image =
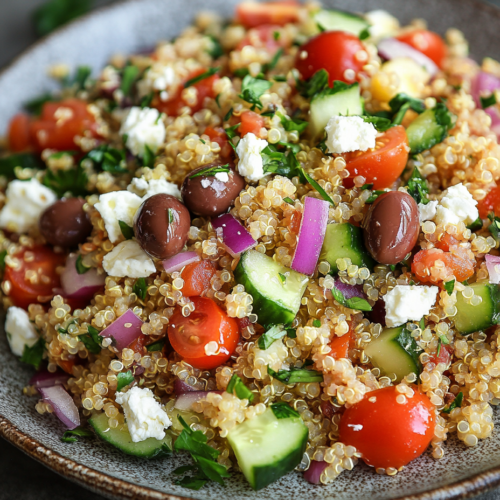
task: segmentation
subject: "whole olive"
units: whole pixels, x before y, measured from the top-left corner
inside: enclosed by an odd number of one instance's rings
[[[140,206],[135,218],[134,227],[136,239],[145,252],[154,257],[160,259],[166,259],[180,252],[184,246],[187,240],[190,227],[190,217],[189,212],[185,206],[175,197],[164,193],[160,193],[150,197]]]
[[[390,265],[400,262],[414,247],[417,241],[420,228],[418,207],[413,198],[404,192],[396,191],[390,191],[378,197],[369,209],[363,225],[364,233],[364,240],[367,248],[377,262]]]
[[[200,167],[188,174],[184,180],[181,190],[182,197],[185,204],[192,213],[206,217],[214,217],[225,213],[245,186],[245,182],[242,176],[229,167],[225,168],[218,163],[213,163]]]
[[[40,230],[47,242],[55,246],[68,247],[74,247],[86,241],[87,237],[91,234],[92,228],[88,215],[83,208],[86,201],[81,198],[68,198],[59,200],[50,206],[42,213],[39,223]]]

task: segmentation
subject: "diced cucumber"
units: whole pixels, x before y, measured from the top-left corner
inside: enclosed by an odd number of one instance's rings
[[[108,417],[104,413],[96,415],[89,419],[90,424],[100,438],[119,449],[126,454],[144,458],[153,458],[163,454],[169,453],[172,449],[172,436],[170,432],[166,430],[166,437],[162,440],[158,440],[154,438],[149,438],[141,442],[134,443],[127,428],[120,429],[116,428],[110,428],[108,424]]]
[[[253,296],[253,311],[258,317],[258,323],[265,327],[278,324],[288,324],[292,322],[300,308],[301,300],[308,282],[308,277],[283,266],[276,262],[271,257],[254,250],[249,250],[243,254],[234,272],[236,281],[245,286],[245,291]]]
[[[369,35],[368,29],[370,25],[366,20],[359,16],[342,10],[326,9],[321,9],[313,15],[314,19],[320,28],[325,31],[345,31],[353,34],[361,39],[366,39]]]
[[[306,448],[308,437],[308,429],[300,417],[277,418],[269,407],[264,413],[237,426],[230,431],[228,435],[229,442],[235,454],[240,468],[252,487],[256,490],[263,488],[294,469],[301,461]]]
[[[345,115],[363,115],[363,107],[358,83],[348,85],[342,82],[335,81],[332,89],[326,89],[315,96],[310,103],[310,129],[313,137],[319,137],[323,132],[328,122],[332,116]]]
[[[343,223],[339,224],[328,224],[322,249],[320,254],[319,261],[327,261],[330,265],[333,273],[338,273],[338,268],[336,262],[338,258],[347,258],[351,259],[352,264],[361,267],[366,267],[372,270],[375,263],[374,261],[364,246],[362,230],[360,228],[348,223]]]
[[[382,374],[388,376],[395,374],[398,381],[402,380],[405,376],[413,372],[418,376],[421,372],[422,368],[421,364],[419,360],[419,355],[422,351],[418,346],[415,340],[404,326],[400,327],[385,329],[378,338],[371,341],[365,349],[366,356],[369,356],[372,363],[375,367],[379,368]]]
[[[469,334],[481,330],[483,331],[496,324],[500,321],[500,291],[497,285],[482,281],[469,285],[474,290],[474,294],[481,297],[482,301],[479,305],[475,306],[467,302],[461,291],[457,293],[457,304],[456,302],[457,313],[454,318],[455,327],[457,331],[463,334]]]
[[[413,121],[406,130],[410,148],[412,154],[416,154],[428,149],[441,142],[447,137],[449,129],[452,127],[452,121],[450,113],[444,104],[438,103],[434,108],[426,110]]]

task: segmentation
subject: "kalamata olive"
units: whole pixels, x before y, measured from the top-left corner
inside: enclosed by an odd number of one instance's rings
[[[178,199],[173,196],[162,193],[150,197],[141,205],[136,215],[134,226],[136,239],[145,252],[154,257],[160,259],[166,259],[180,252],[184,246],[187,240],[190,227],[190,218],[189,211]]]
[[[221,172],[223,166],[217,163],[213,163],[201,167],[191,172],[184,180],[181,190],[182,197],[185,204],[191,212],[197,215],[214,217],[224,213],[228,210],[245,185],[244,179],[236,172],[230,168],[226,168],[230,171]]]
[[[370,208],[363,224],[364,232],[364,240],[367,248],[376,261],[383,264],[395,264],[403,260],[406,255],[413,249],[417,241],[420,227],[418,206],[412,197],[401,191],[390,191],[378,197]]]
[[[74,247],[84,242],[91,233],[92,227],[87,214],[82,208],[86,202],[83,198],[68,198],[59,200],[50,206],[42,213],[39,223],[40,230],[47,242],[55,246],[68,247]]]

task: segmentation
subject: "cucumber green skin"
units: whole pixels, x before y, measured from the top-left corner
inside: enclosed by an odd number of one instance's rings
[[[404,377],[412,372],[419,376],[422,370],[421,364],[418,358],[419,354],[416,342],[405,329],[405,326],[384,329],[379,337],[371,341],[365,349],[366,356],[369,356],[372,363],[375,367],[379,368],[383,375],[390,375],[395,374],[397,378],[397,382],[401,381]]]
[[[332,9],[323,9],[314,14],[314,18],[320,27],[327,31],[333,31],[337,30],[349,32],[359,37],[362,32],[371,26],[364,19],[354,14],[345,11]]]
[[[407,135],[411,152],[411,154],[417,154],[432,147],[445,139],[447,135],[447,128],[437,123],[433,109],[428,109],[414,120],[406,130]]]
[[[161,441],[154,438],[149,438],[144,441],[137,443],[133,443],[127,428],[127,430],[110,429],[108,425],[108,418],[104,413],[97,416],[93,416],[88,422],[93,428],[99,437],[108,443],[119,449],[126,454],[142,458],[151,459],[165,454],[164,448],[165,444],[172,451],[172,435],[167,431],[165,438]],[[105,432],[109,428],[107,432]]]
[[[497,285],[486,282],[478,282],[470,285],[474,290],[475,294],[482,297],[482,301],[478,306],[474,306],[466,302],[461,292],[457,293],[457,313],[454,318],[455,327],[457,331],[463,334],[468,334],[487,329],[500,321],[500,290]]]
[[[330,264],[332,273],[337,273],[338,271],[336,260],[340,258],[350,258],[353,265],[361,267],[367,267],[372,272],[375,262],[366,249],[363,242],[363,236],[361,228],[348,223],[340,224],[328,224],[323,245],[320,255],[319,261],[326,261]]]

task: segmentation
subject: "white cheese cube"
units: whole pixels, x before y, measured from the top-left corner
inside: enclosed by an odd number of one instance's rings
[[[457,224],[462,221],[467,225],[472,223],[480,216],[476,206],[478,202],[474,199],[466,187],[462,184],[458,184],[447,189],[437,209],[436,222],[445,225],[446,223]]]
[[[375,147],[375,141],[377,132],[373,124],[365,122],[360,116],[332,116],[325,127],[327,134],[326,145],[330,153],[337,153],[337,154],[355,151],[364,151]]]
[[[104,256],[103,261],[103,268],[109,276],[118,277],[123,277],[136,278],[147,277],[157,271],[153,261],[140,246],[135,240],[127,240],[120,243],[109,253]]]
[[[25,346],[32,347],[37,341],[39,337],[36,331],[34,324],[30,322],[28,314],[24,309],[12,306],[8,308],[6,318],[5,329],[11,350],[17,356],[21,357],[23,354]]]
[[[263,160],[261,153],[268,145],[268,141],[257,138],[255,134],[251,133],[247,133],[239,142],[236,148],[236,152],[239,159],[238,166],[239,173],[249,181],[256,182],[266,175],[263,168]]]
[[[420,223],[428,220],[432,220],[436,215],[436,208],[439,202],[435,201],[430,201],[426,204],[418,203],[419,215],[419,219]]]
[[[131,107],[120,129],[120,135],[127,135],[126,145],[133,154],[137,156],[144,156],[146,145],[150,148],[153,153],[156,153],[165,140],[166,132],[165,126],[161,118],[159,111],[153,108],[147,108]]]

